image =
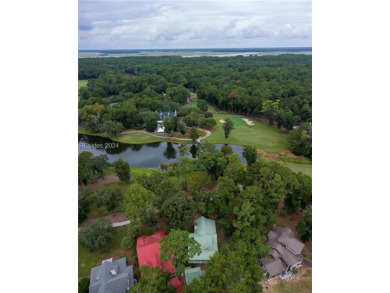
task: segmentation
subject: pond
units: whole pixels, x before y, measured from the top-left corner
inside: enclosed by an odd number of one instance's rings
[[[178,162],[181,158],[186,157],[194,159],[196,158],[196,145],[189,145],[190,149],[190,154],[182,157],[179,153],[179,149],[182,145],[178,143],[164,142],[151,143],[143,144],[127,144],[114,142],[107,138],[80,134],[78,136],[78,152],[88,151],[96,155],[105,154],[109,157],[109,162],[113,162],[121,157],[125,161],[129,162],[130,166],[145,168],[150,168],[154,169],[159,168],[161,163],[172,162]],[[234,153],[236,153],[240,156],[242,163],[246,164],[246,160],[242,157],[243,146],[235,145],[230,145]],[[215,144],[216,149],[220,150],[223,144]]]

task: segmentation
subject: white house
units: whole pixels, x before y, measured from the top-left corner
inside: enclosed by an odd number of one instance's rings
[[[157,128],[157,132],[160,133],[164,133],[165,131],[165,129],[163,125],[163,119],[166,117],[171,117],[169,118],[177,117],[177,112],[176,110],[173,112],[159,112],[159,116],[157,120],[158,125]],[[157,114],[157,111],[156,112]]]

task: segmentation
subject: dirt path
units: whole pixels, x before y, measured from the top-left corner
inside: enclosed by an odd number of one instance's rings
[[[120,181],[119,177],[116,174],[112,173],[110,174],[108,174],[104,175],[104,179],[103,177],[101,177],[97,180],[94,182],[87,185],[86,187],[93,191],[94,191],[101,186],[109,183],[118,182]]]
[[[123,134],[138,133],[142,133],[158,138],[164,138],[177,140],[184,141],[191,141],[191,139],[177,138],[173,137],[169,137],[157,135],[145,131],[139,130],[135,130],[133,131],[127,131],[120,133],[120,135]],[[202,137],[197,140],[199,142],[204,139],[211,135],[211,132],[207,130],[199,128],[198,129],[203,131],[207,134],[206,135]]]

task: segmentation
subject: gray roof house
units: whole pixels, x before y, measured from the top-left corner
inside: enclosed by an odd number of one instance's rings
[[[163,119],[167,117],[171,118],[176,117],[177,117],[177,112],[176,110],[173,112],[155,112],[158,113],[157,124],[158,122],[157,131],[159,133],[163,133],[165,132],[165,128],[163,124]]]
[[[270,248],[269,257],[261,258],[260,262],[266,274],[267,279],[272,279],[279,276],[283,279],[288,278],[293,270],[300,267],[304,258],[301,253],[305,245],[297,239],[290,228],[274,227],[267,235],[268,239],[265,245]]]
[[[126,258],[122,258],[114,261],[112,259],[104,260],[101,265],[93,268],[92,267],[90,280],[89,293],[126,293],[129,291],[130,287],[134,286],[133,266],[126,266]]]

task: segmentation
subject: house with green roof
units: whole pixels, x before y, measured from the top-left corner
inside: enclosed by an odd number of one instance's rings
[[[189,259],[189,263],[204,263],[208,261],[218,250],[217,236],[216,229],[215,221],[202,216],[195,220],[194,229],[194,233],[190,233],[190,237],[193,237],[201,246],[202,253],[200,255],[196,255]]]
[[[185,275],[185,280],[187,285],[191,283],[194,279],[200,279],[200,278],[202,275],[201,269],[200,267],[196,267],[194,268],[186,268],[184,273]]]

